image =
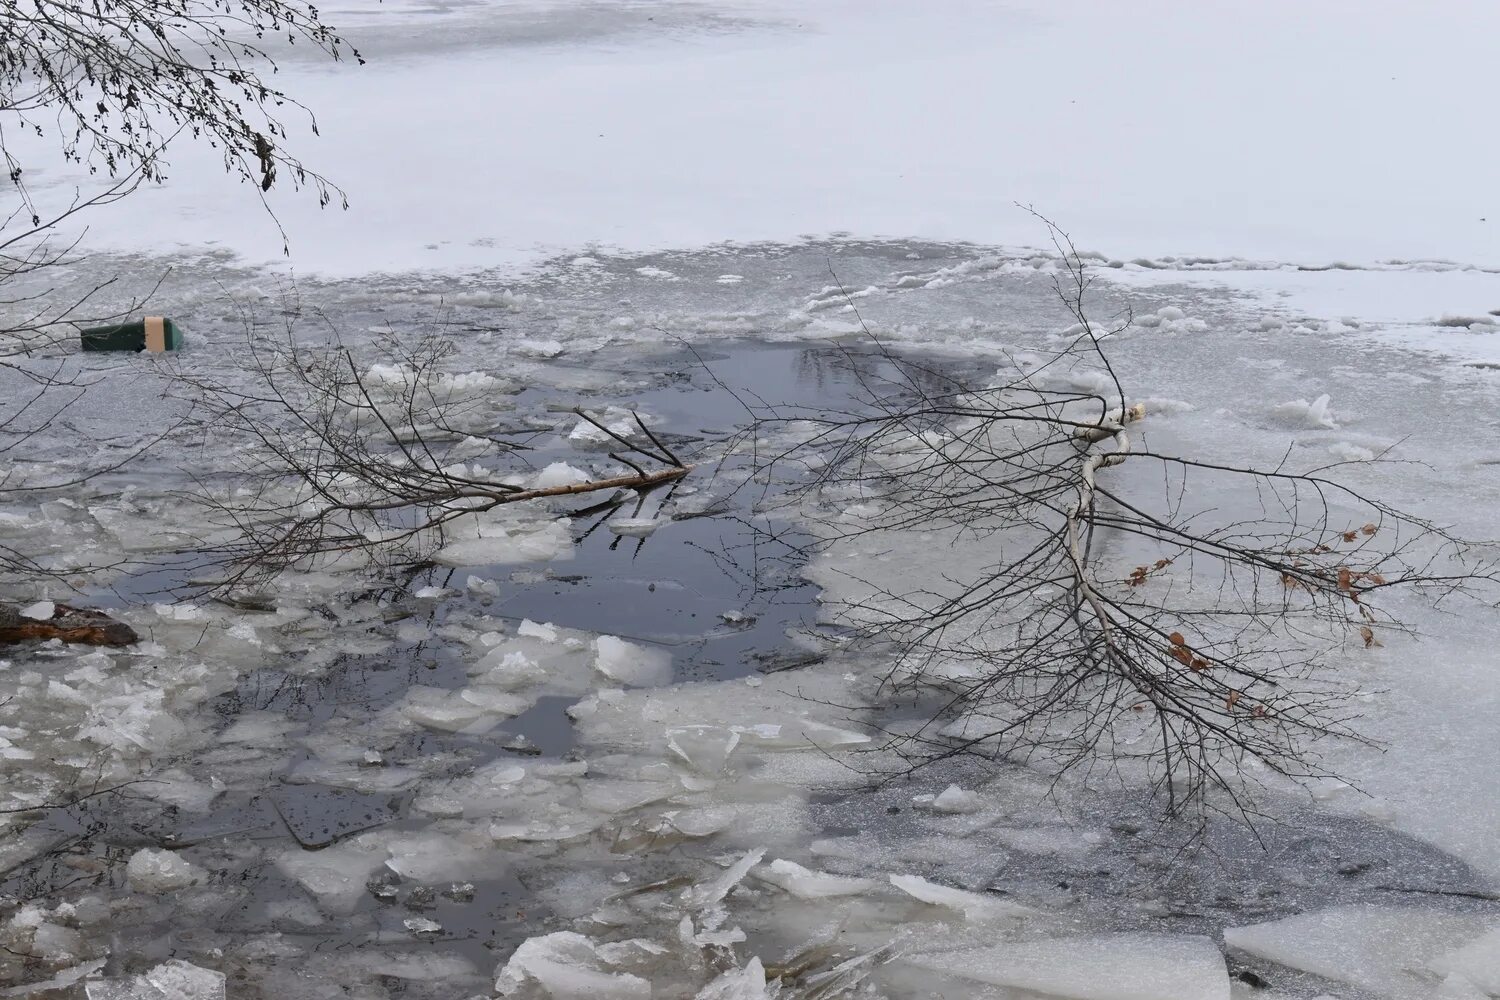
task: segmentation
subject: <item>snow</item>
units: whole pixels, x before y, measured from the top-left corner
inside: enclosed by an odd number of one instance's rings
[[[1146,19],[1132,7],[953,1],[914,8],[836,0],[812,8],[786,0],[708,6],[637,25],[575,15],[564,2],[537,4],[533,17],[551,26],[551,45],[513,34],[513,5],[491,1],[443,16],[364,9],[349,30],[370,61],[364,68],[288,59],[277,82],[319,113],[321,140],[292,115],[299,152],[349,192],[351,211],[319,211],[309,198],[271,191],[301,270],[332,273],[506,266],[533,261],[538,248],[555,248],[599,271],[610,247],[645,248],[781,239],[845,230],[1002,244],[1035,244],[1035,229],[1015,202],[1051,211],[1089,244],[1134,257],[1192,254],[1319,262],[1435,258],[1494,264],[1500,256],[1488,171],[1498,140],[1471,123],[1486,120],[1488,40],[1500,32],[1500,13],[1486,3],[1453,3],[1441,16],[1396,2],[1357,11],[1283,0],[1236,7],[1163,8]],[[272,221],[224,174],[211,150],[174,151],[168,184],[93,215],[93,238],[126,247],[231,245],[253,262],[279,262],[283,243]],[[69,172],[51,170],[43,193],[62,197]],[[384,123],[410,123],[399,147],[384,140]],[[1440,183],[1433,183],[1433,156],[1454,146]],[[807,101],[805,94],[839,95],[859,80],[858,98]],[[526,90],[535,100],[496,103],[489,95]],[[474,198],[473,191],[525,194]]]
[[[1230,1000],[1230,981],[1220,951],[1211,940],[1201,937],[1137,934],[1011,942],[996,947],[907,956],[906,960],[919,967],[1001,986],[1018,988],[1070,1000]]]

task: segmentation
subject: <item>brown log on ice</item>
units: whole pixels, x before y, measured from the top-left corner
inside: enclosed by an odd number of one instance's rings
[[[56,638],[64,642],[106,646],[124,646],[140,641],[137,633],[127,625],[95,610],[78,608],[58,603],[49,619],[41,620],[24,617],[13,608],[0,604],[0,645],[31,641],[43,641]]]

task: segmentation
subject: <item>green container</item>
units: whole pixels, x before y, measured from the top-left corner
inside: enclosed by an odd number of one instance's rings
[[[87,351],[146,351],[159,352],[180,350],[182,345],[181,331],[171,319],[160,317],[145,317],[140,320],[116,325],[87,328],[80,330],[82,350]]]

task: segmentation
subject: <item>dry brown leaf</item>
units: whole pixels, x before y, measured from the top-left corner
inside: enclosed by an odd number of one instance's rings
[[[1358,533],[1354,530],[1350,530],[1342,533],[1342,537],[1345,542],[1350,543],[1355,541]]]
[[[1372,536],[1376,534],[1378,530],[1377,524],[1371,523],[1367,523],[1360,528],[1360,531],[1366,536]]]
[[[1185,640],[1181,633],[1175,631],[1168,636],[1169,642],[1175,646],[1181,646],[1185,645]]]
[[[1352,590],[1352,575],[1350,570],[1346,567],[1340,567],[1338,570],[1338,589],[1348,592]]]
[[[1226,710],[1232,711],[1242,696],[1240,692],[1236,690],[1231,690],[1225,700]]]
[[[1360,626],[1359,632],[1364,642],[1365,648],[1380,647],[1384,645],[1376,637],[1372,629],[1368,626]]]

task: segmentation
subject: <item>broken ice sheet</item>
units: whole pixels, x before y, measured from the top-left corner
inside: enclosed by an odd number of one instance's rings
[[[611,636],[603,635],[595,640],[595,667],[604,676],[621,684],[639,687],[661,686],[672,681],[672,661],[670,653],[662,650],[649,648]]]
[[[1004,899],[936,884],[916,875],[890,875],[890,882],[897,888],[916,899],[929,904],[958,910],[969,920],[975,922],[986,922],[1005,919],[1020,919],[1035,913],[1028,908]]]
[[[813,900],[867,894],[879,887],[879,883],[870,879],[829,874],[811,870],[788,860],[778,859],[754,872],[757,878],[774,885],[800,899]]]
[[[107,959],[99,959],[75,967],[63,970],[46,980],[0,989],[0,998],[21,998],[63,989],[100,970],[106,963]]]
[[[497,973],[495,988],[503,997],[520,992],[527,984],[535,984],[555,1000],[650,1000],[651,988],[649,981],[629,973],[613,971],[594,943],[582,935],[572,932],[557,932],[525,940]]]
[[[85,982],[85,992],[88,1000],[225,1000],[225,974],[196,966],[181,960],[171,960],[136,976],[90,981]]]
[[[308,783],[277,786],[268,797],[294,838],[305,848],[314,849],[325,847],[345,837],[392,821],[400,814],[392,795],[362,793],[326,785]]]
[[[1481,917],[1420,908],[1353,905],[1335,907],[1250,926],[1225,929],[1226,946],[1286,966],[1365,989],[1380,996],[1409,1000],[1430,997],[1435,976],[1430,970],[1466,972],[1469,968],[1464,948],[1485,932],[1490,921]]]
[[[1018,988],[1069,1000],[1230,1000],[1230,982],[1222,954],[1214,941],[1202,936],[1126,933],[1096,936],[1012,942],[995,947],[906,956],[904,961],[921,968],[1004,987]]]

